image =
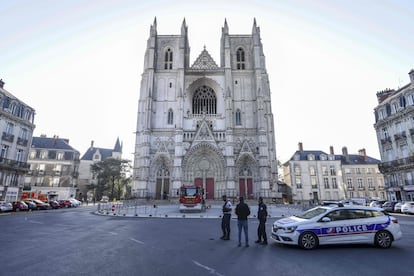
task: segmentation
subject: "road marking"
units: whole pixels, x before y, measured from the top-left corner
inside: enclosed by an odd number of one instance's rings
[[[31,220],[27,220],[28,222],[36,224],[44,224],[41,222]]]
[[[209,271],[210,274],[213,274],[219,276],[224,276],[224,275],[218,272],[214,269],[204,265],[194,260],[193,259],[193,263],[202,268],[208,271]]]
[[[137,243],[144,244],[144,242],[131,238],[129,239]]]

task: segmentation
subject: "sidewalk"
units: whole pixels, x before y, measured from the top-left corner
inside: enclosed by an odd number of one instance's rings
[[[134,204],[121,202],[115,203],[97,204],[95,214],[99,215],[131,217],[146,217],[169,218],[221,218],[222,214],[222,204],[216,204],[219,202],[206,203],[207,207],[206,211],[202,212],[189,211],[181,213],[179,210],[179,204],[170,202],[162,204],[152,203],[153,204],[135,202]],[[268,214],[270,218],[280,218],[302,213],[302,209],[301,206],[293,205],[285,205],[267,204],[268,210]],[[256,204],[249,203],[251,211],[250,218],[256,218],[258,205]],[[232,218],[237,218],[233,210]],[[236,208],[234,204],[233,209]]]

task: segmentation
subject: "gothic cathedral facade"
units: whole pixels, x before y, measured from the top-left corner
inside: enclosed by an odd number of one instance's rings
[[[132,194],[137,197],[149,197],[157,199],[169,197],[176,197],[181,186],[193,185],[203,187],[205,199],[219,199],[222,195],[233,196],[242,196],[246,198],[269,197],[273,196],[277,189],[277,167],[274,124],[269,83],[259,28],[254,20],[251,35],[230,35],[227,20],[222,28],[220,58],[220,67],[213,59],[205,48],[191,66],[188,34],[188,28],[184,18],[180,35],[158,35],[156,18],[151,28],[145,55],[144,70],[141,81],[136,130]]]

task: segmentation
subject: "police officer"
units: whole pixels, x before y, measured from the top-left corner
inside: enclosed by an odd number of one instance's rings
[[[221,225],[222,232],[223,234],[221,238],[220,236],[220,239],[225,240],[229,240],[230,238],[230,222],[232,209],[232,205],[230,201],[231,200],[228,200],[226,195],[222,195],[224,196],[222,198],[224,202],[222,210],[223,213]]]
[[[258,236],[258,240],[255,241],[255,243],[260,243],[264,245],[268,245],[266,231],[266,226],[265,226],[268,213],[267,212],[267,208],[266,204],[263,203],[263,198],[261,197],[259,197],[258,206],[258,210],[257,217],[259,221],[259,225],[257,231]]]

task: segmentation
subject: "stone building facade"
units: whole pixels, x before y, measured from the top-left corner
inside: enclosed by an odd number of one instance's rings
[[[35,110],[17,98],[5,89],[3,80],[0,80],[0,129],[1,135],[0,166],[0,201],[13,201],[17,200],[23,187],[25,173],[29,170],[29,166],[27,162],[32,139],[33,132],[35,128],[34,120],[35,114]]]
[[[132,191],[134,196],[160,198],[163,193],[175,198],[181,185],[196,185],[204,188],[206,199],[216,199],[223,195],[236,196],[242,195],[249,198],[254,198],[258,196],[273,197],[277,187],[277,169],[274,124],[271,102],[269,82],[260,34],[260,29],[254,20],[251,34],[241,35],[231,35],[226,20],[222,29],[220,46],[220,66],[216,63],[204,47],[197,59],[190,66],[190,52],[188,28],[184,19],[180,35],[158,35],[157,30],[157,23],[154,19],[147,44],[138,105]]]
[[[41,195],[48,200],[73,198],[77,197],[77,185],[80,153],[69,144],[69,139],[64,138],[60,138],[56,136],[46,138],[46,134],[39,137],[33,137],[30,150],[28,161],[30,168],[25,177],[24,187],[23,192],[25,197],[38,197]]]
[[[333,147],[330,147],[329,154],[319,150],[304,150],[302,143],[299,143],[299,148],[293,155],[289,161],[285,162],[283,166],[284,172],[284,179],[287,185],[291,187],[292,197],[292,201],[296,203],[318,202],[326,200],[332,200],[336,201],[340,200],[363,199],[367,201],[374,200],[387,200],[383,177],[378,168],[380,160],[367,156],[365,149],[359,150],[358,154],[349,154],[346,147],[342,147],[342,154],[335,154]]]
[[[410,82],[404,86],[396,90],[392,89],[388,89],[377,93],[378,106],[375,107],[375,122],[374,127],[377,135],[377,139],[381,158],[381,162],[379,168],[384,175],[385,184],[389,199],[394,201],[405,200],[414,200],[414,70],[409,71]]]

